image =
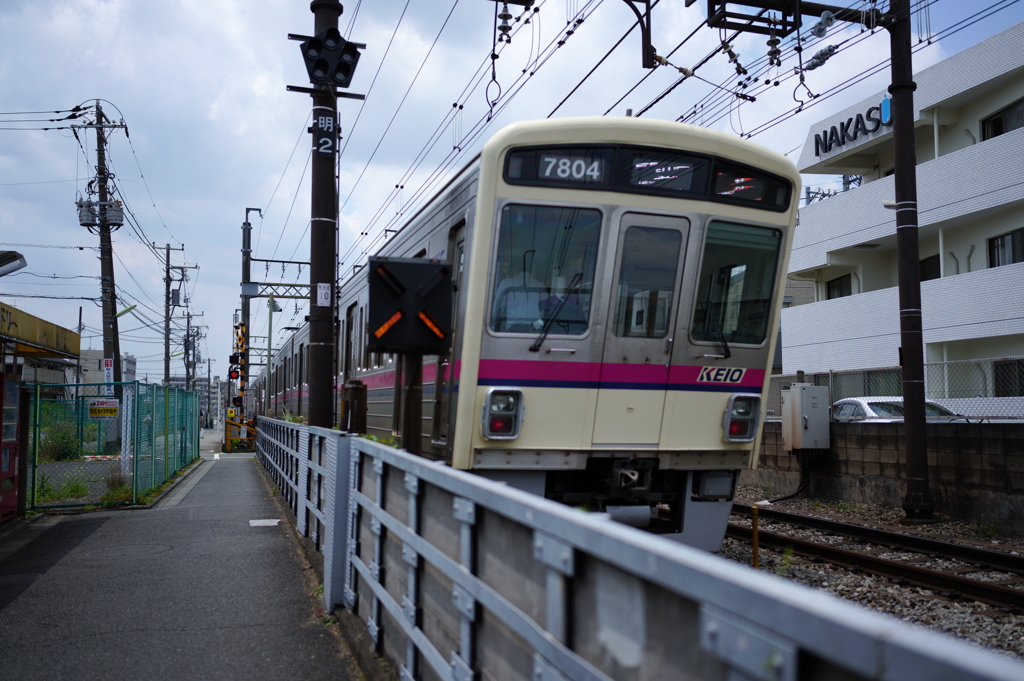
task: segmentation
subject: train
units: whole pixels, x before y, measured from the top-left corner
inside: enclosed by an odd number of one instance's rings
[[[710,551],[721,545],[740,471],[756,467],[764,406],[798,204],[800,176],[789,158],[724,132],[679,123],[624,117],[583,117],[513,123],[503,128],[376,251],[378,257],[426,259],[450,264],[453,282],[452,348],[422,361],[422,455],[548,498],[620,520]],[[368,279],[365,267],[337,283],[334,425],[401,446],[403,356],[367,350]],[[304,416],[308,409],[308,325],[294,331],[274,354],[268,371],[250,381],[246,413],[276,418]]]

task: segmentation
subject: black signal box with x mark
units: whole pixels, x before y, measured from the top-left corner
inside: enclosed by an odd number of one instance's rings
[[[372,257],[368,264],[369,300],[367,330],[367,350],[403,353],[440,354],[450,350],[452,343],[452,267],[449,263],[432,260],[401,258]]]

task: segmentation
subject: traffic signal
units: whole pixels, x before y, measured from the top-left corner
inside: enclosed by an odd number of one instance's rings
[[[236,365],[240,364],[240,354],[233,354],[229,356],[229,365]]]
[[[244,406],[244,396],[236,396],[232,398],[232,403],[234,407],[240,407]]]
[[[233,380],[239,378],[240,374],[239,370],[237,368],[233,368],[229,370],[229,378]]]
[[[311,83],[318,85],[328,85],[344,88],[349,87],[360,56],[357,45],[344,40],[336,28],[332,28],[302,42],[301,47],[306,67]]]

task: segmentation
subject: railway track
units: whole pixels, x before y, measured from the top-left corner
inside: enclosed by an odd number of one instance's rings
[[[852,543],[883,546],[891,550],[920,554],[921,558],[894,560],[879,557],[865,552],[762,530],[758,531],[758,542],[761,547],[784,551],[788,548],[796,555],[817,563],[827,563],[855,572],[869,573],[883,577],[900,586],[916,586],[953,600],[968,599],[989,605],[1003,612],[1024,613],[1024,590],[1011,588],[1015,584],[1024,585],[1024,557],[857,525],[759,508],[759,519],[788,524],[849,538]],[[726,536],[748,543],[752,542],[752,528],[730,523]],[[964,576],[971,573],[992,571],[1007,573],[1007,580],[985,581]],[[954,569],[934,570],[914,563],[926,563],[937,560],[955,561],[963,565]],[[734,505],[734,513],[750,516],[750,506]]]

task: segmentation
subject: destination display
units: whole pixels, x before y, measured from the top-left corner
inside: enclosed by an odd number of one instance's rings
[[[594,190],[611,190],[632,193],[641,193],[739,204],[776,211],[786,210],[792,189],[791,183],[784,178],[718,157],[647,147],[580,146],[576,147],[534,147],[513,149],[507,154],[504,177],[508,184]]]

